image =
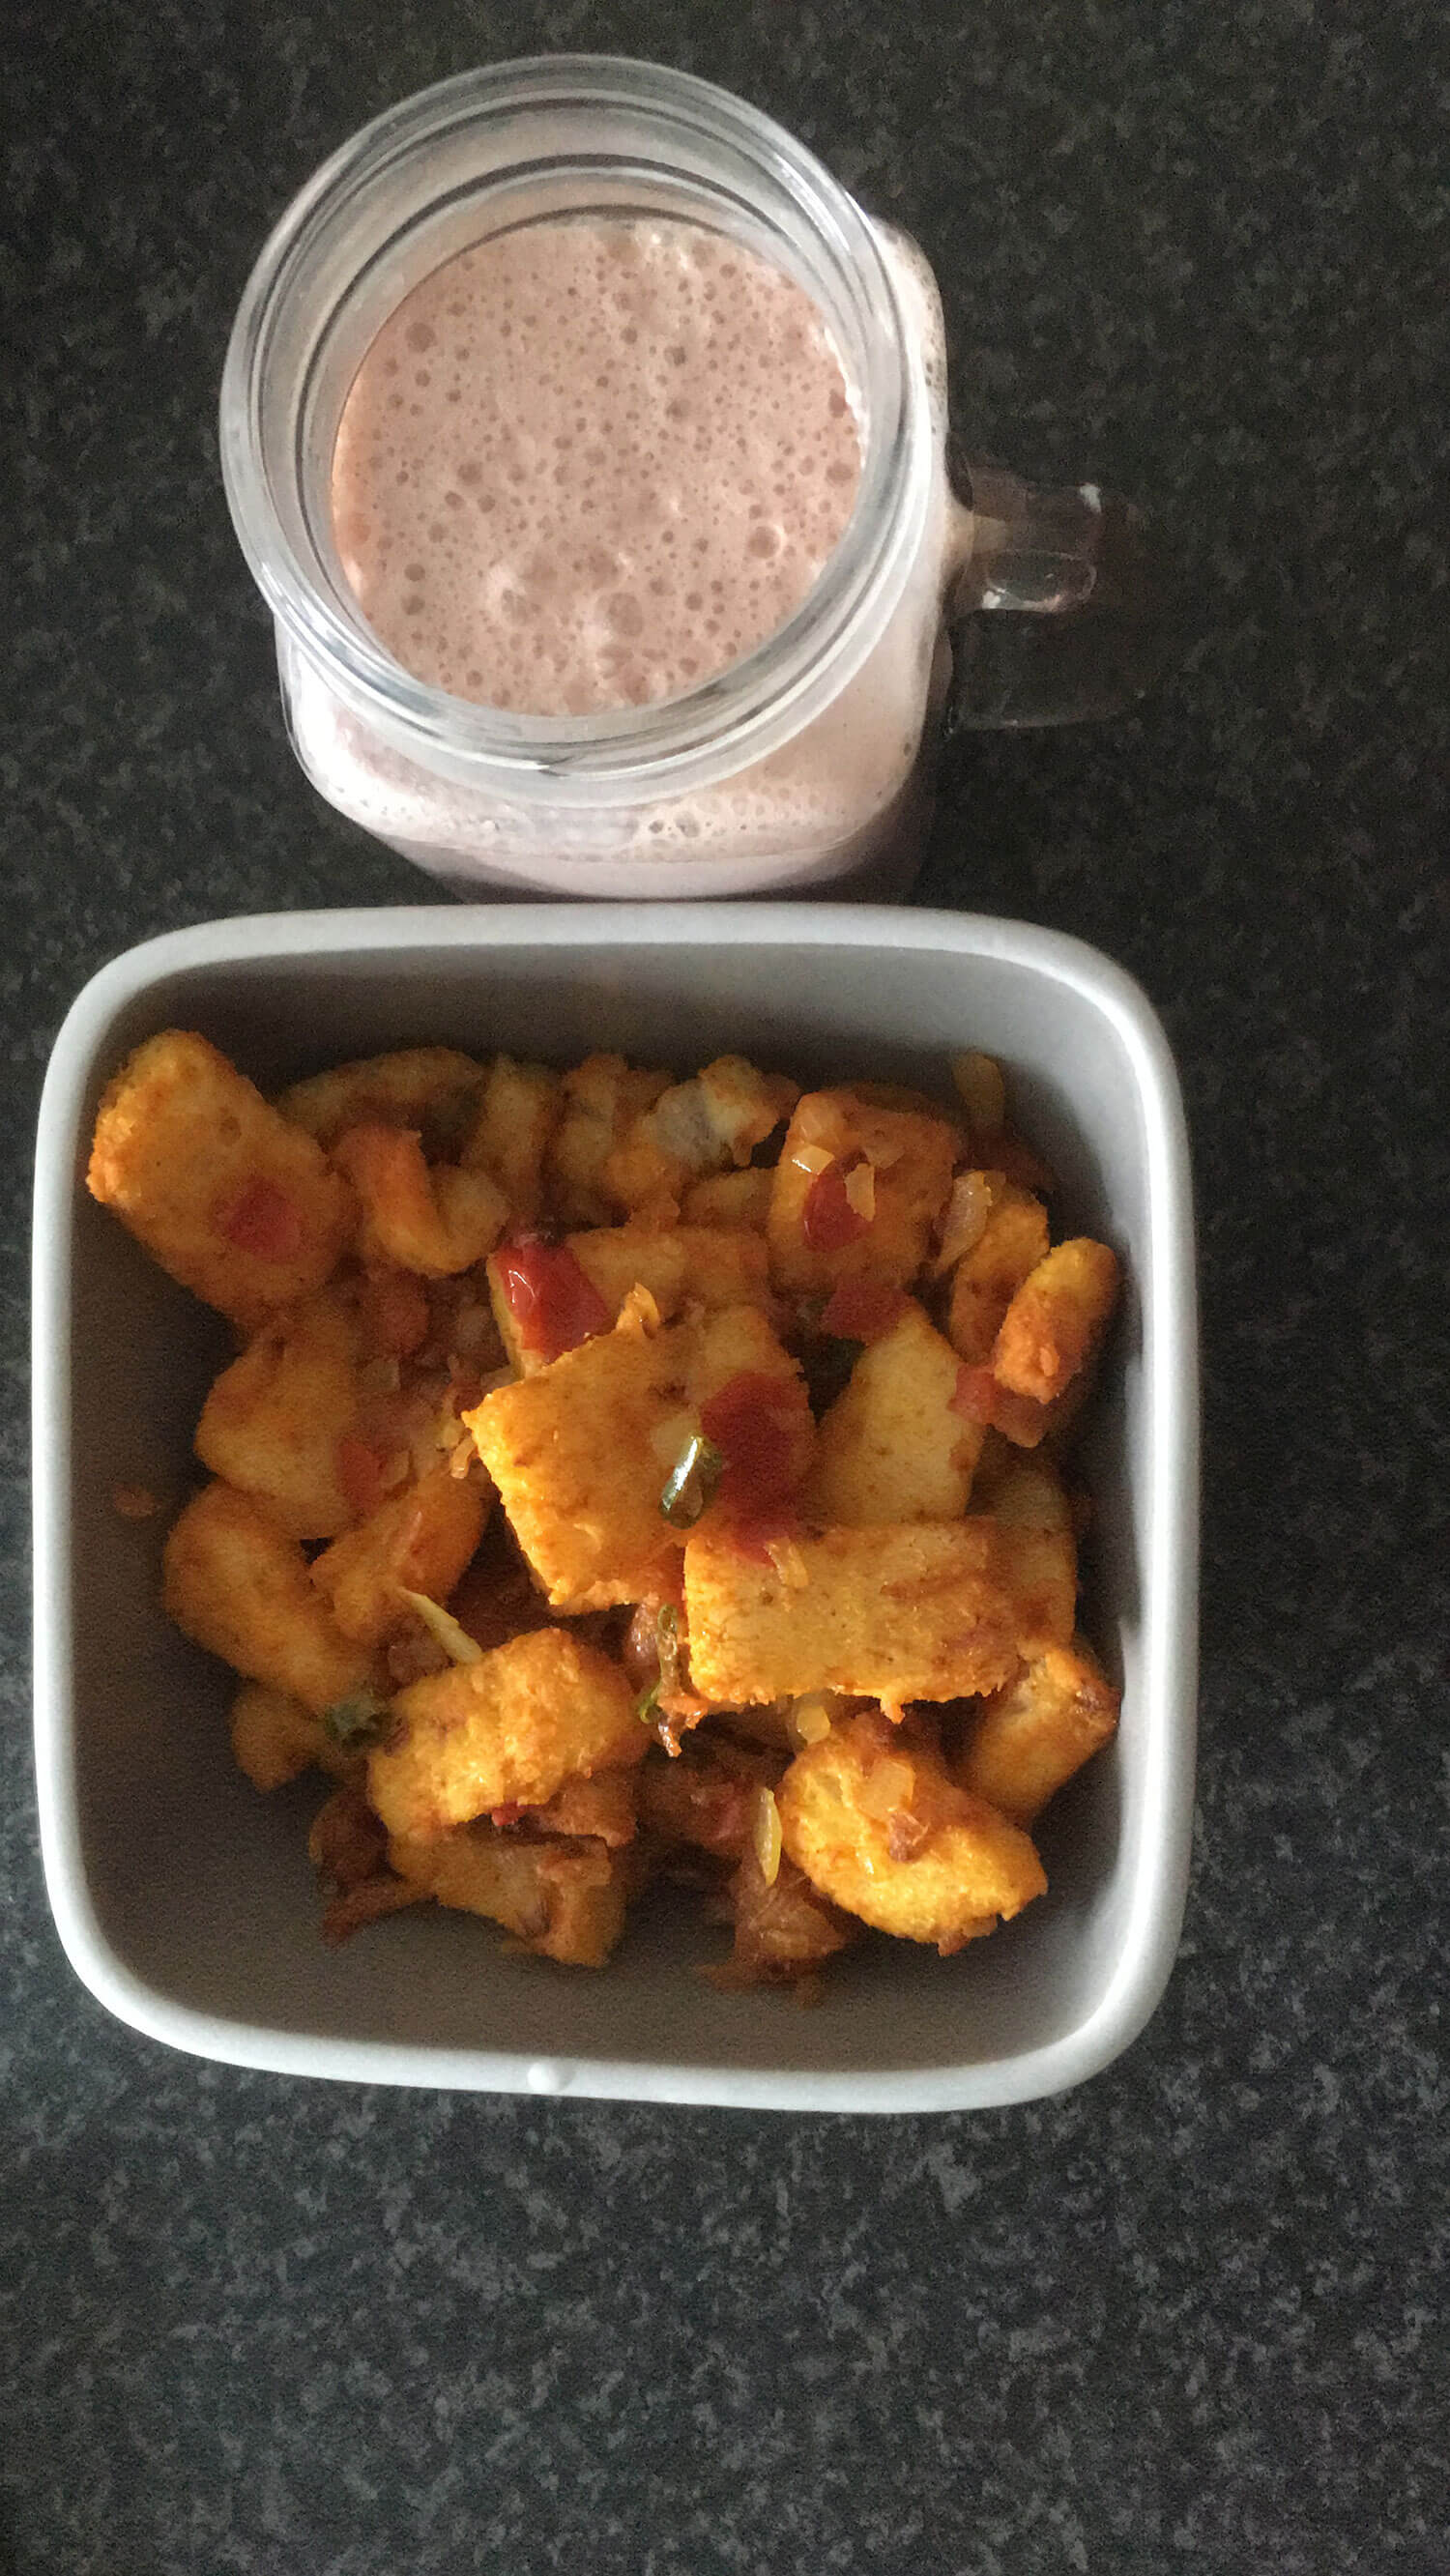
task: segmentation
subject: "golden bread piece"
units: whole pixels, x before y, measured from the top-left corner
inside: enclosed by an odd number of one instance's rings
[[[1077,1542],[1070,1505],[1059,1474],[1048,1460],[1022,1456],[997,1442],[976,1494],[978,1507],[989,1514],[997,1525],[1006,1580],[1012,1597],[1018,1652],[1027,1660],[1069,1643],[1075,1627],[1077,1590]]]
[[[215,1481],[185,1507],[168,1536],[164,1552],[163,1608],[182,1632],[245,1676],[294,1697],[316,1716],[367,1681],[372,1661],[367,1652],[343,1636],[311,1579],[304,1550],[249,1497]]]
[[[464,1169],[484,1170],[500,1189],[515,1217],[530,1221],[538,1214],[543,1199],[545,1154],[564,1105],[561,1076],[547,1069],[500,1054],[491,1063],[480,1106],[459,1158]]]
[[[479,1914],[502,1925],[523,1947],[564,1964],[603,1967],[624,1929],[626,1901],[637,1876],[631,1861],[596,1841],[525,1839],[478,1823],[426,1840],[394,1833],[387,1848],[392,1870],[444,1906]]]
[[[409,1685],[393,1702],[393,1733],[368,1758],[368,1793],[372,1806],[393,1834],[428,1836],[504,1807],[543,1805],[573,1775],[626,1766],[642,1758],[652,1739],[636,1715],[635,1694],[621,1669],[599,1650],[557,1627],[521,1634],[472,1663],[454,1666]]]
[[[428,1279],[454,1276],[483,1259],[505,1229],[509,1216],[507,1201],[487,1173],[445,1164],[429,1167],[416,1132],[374,1122],[347,1128],[333,1146],[333,1160],[354,1186],[363,1211],[358,1248],[364,1263],[380,1268],[396,1268]]]
[[[951,1409],[961,1367],[955,1352],[916,1303],[908,1302],[896,1323],[863,1351],[844,1390],[822,1418],[807,1505],[824,1523],[849,1526],[956,1519],[965,1512],[983,1431]]]
[[[859,1088],[808,1093],[798,1101],[774,1173],[768,1229],[772,1271],[777,1287],[797,1293],[827,1292],[844,1279],[863,1277],[906,1288],[926,1261],[932,1229],[948,1200],[958,1139],[952,1120],[922,1108],[880,1106]],[[834,1241],[820,1199],[844,1186],[854,1213],[839,1229],[847,1239]]]
[[[643,1285],[654,1298],[663,1322],[671,1320],[686,1302],[693,1302],[710,1311],[769,1302],[770,1292],[766,1251],[761,1237],[745,1228],[727,1229],[683,1224],[666,1230],[629,1225],[574,1234],[567,1239],[570,1248],[616,1320],[632,1286]]]
[[[893,1709],[912,1699],[944,1700],[993,1690],[1008,1678],[1017,1661],[1016,1620],[993,1523],[976,1517],[955,1522],[839,1528],[799,1539],[781,1552],[785,1572],[756,1561],[729,1538],[705,1531],[691,1538],[685,1552],[685,1593],[693,1684],[706,1698],[724,1707],[830,1690],[877,1698]]]
[[[1014,1821],[1026,1826],[1069,1778],[1112,1736],[1117,1724],[1120,1696],[1109,1682],[1084,1639],[1076,1637],[1070,1647],[1052,1647],[1025,1666],[1003,1689],[988,1698],[953,1771],[959,1785],[982,1797]]]
[[[669,1087],[670,1075],[631,1068],[621,1056],[601,1053],[590,1057],[562,1077],[560,1113],[547,1144],[544,1160],[544,1193],[546,1205],[566,1226],[609,1225],[623,1212],[623,1204],[608,1187],[604,1166],[632,1124]]]
[[[203,1036],[168,1030],[139,1047],[108,1085],[98,1112],[87,1178],[90,1193],[114,1210],[171,1276],[246,1332],[258,1328],[272,1313],[324,1284],[350,1239],[355,1213],[351,1192],[312,1138],[290,1123]]]
[[[1028,1659],[1070,1641],[1076,1624],[1077,1586],[1076,1542],[1071,1530],[1042,1530],[1020,1525],[999,1524],[1000,1561],[1012,1604],[1015,1643],[1019,1654]]]
[[[852,1719],[800,1753],[775,1792],[784,1850],[810,1881],[835,1903],[879,1930],[950,1952],[1016,1914],[1047,1887],[1041,1863],[1030,1838],[983,1800],[954,1784],[938,1756],[868,1716]]]
[[[463,1417],[498,1489],[510,1524],[552,1606],[573,1611],[601,1608],[674,1589],[683,1537],[662,1516],[660,1495],[672,1467],[698,1426],[702,1406],[735,1375],[765,1375],[795,1388],[800,1375],[757,1308],[733,1307],[651,1333],[631,1321],[584,1344],[526,1378],[494,1391]]]
[[[1118,1259],[1109,1247],[1088,1238],[1072,1238],[1047,1251],[1018,1289],[1004,1313],[992,1350],[993,1376],[1008,1392],[1047,1406],[1061,1397],[1102,1338],[1117,1300],[1120,1273]]]
[[[416,1616],[402,1594],[405,1589],[445,1604],[474,1555],[486,1524],[491,1497],[475,1471],[467,1477],[453,1477],[447,1464],[441,1464],[383,1504],[363,1522],[333,1542],[311,1565],[312,1582],[330,1603],[336,1624],[345,1636],[373,1649]]]
[[[751,1304],[766,1306],[771,1299],[765,1246],[759,1235],[742,1228],[630,1224],[571,1233],[564,1247],[602,1303],[601,1330],[616,1324],[632,1288],[646,1289],[664,1323],[673,1320],[687,1303],[710,1311]],[[549,1364],[548,1353],[527,1346],[509,1294],[507,1250],[489,1257],[487,1269],[493,1311],[510,1364],[521,1375],[531,1375]]]
[[[346,1063],[291,1085],[276,1098],[281,1115],[307,1130],[326,1151],[350,1126],[378,1123],[422,1130],[426,1124],[456,1138],[462,1135],[485,1083],[485,1067],[467,1055],[446,1047],[417,1047]]]
[[[947,1337],[960,1358],[973,1365],[986,1362],[1012,1298],[1046,1254],[1049,1242],[1048,1215],[1039,1198],[995,1173],[977,1174],[991,1200],[985,1224],[975,1243],[962,1255],[953,1272],[947,1327]]]
[[[362,1399],[363,1334],[354,1303],[329,1287],[272,1317],[211,1386],[193,1438],[197,1457],[217,1478],[253,1496],[288,1534],[302,1540],[333,1538],[350,1527],[357,1513],[338,1477],[338,1443],[352,1428]]]

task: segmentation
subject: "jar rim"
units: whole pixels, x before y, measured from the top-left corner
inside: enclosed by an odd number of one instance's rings
[[[874,224],[809,148],[753,105],[693,75],[625,56],[558,53],[467,70],[393,105],[348,139],[299,190],[265,242],[243,292],[228,346],[220,398],[220,449],[225,490],[242,552],[274,617],[349,712],[426,768],[515,796],[539,790],[568,801],[681,792],[762,757],[792,735],[855,674],[893,612],[926,520],[928,474],[922,389],[891,270]],[[645,705],[565,717],[517,714],[461,700],[409,673],[309,567],[283,520],[273,478],[301,477],[292,387],[279,436],[268,370],[279,328],[316,288],[309,269],[361,199],[444,137],[502,129],[510,116],[595,109],[621,112],[652,131],[726,150],[805,240],[838,289],[858,335],[853,358],[867,415],[861,478],[847,527],[802,604],[753,650],[687,692]],[[425,190],[409,224],[430,205]]]

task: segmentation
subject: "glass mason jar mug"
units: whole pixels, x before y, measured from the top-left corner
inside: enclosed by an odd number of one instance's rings
[[[694,78],[638,61],[560,55],[469,71],[389,110],[339,151],[303,189],[266,244],[242,298],[224,368],[219,435],[227,494],[241,546],[274,618],[283,705],[301,768],[335,808],[464,894],[488,887],[613,897],[766,894],[852,881],[878,890],[907,882],[930,807],[932,756],[945,711],[964,724],[1027,724],[1110,711],[1143,684],[1152,633],[1133,518],[1088,487],[1044,495],[1003,474],[972,469],[964,498],[949,485],[941,302],[927,262],[908,236],[870,220],[806,149],[750,106]],[[860,477],[843,533],[796,611],[752,650],[681,694],[577,716],[519,714],[461,699],[415,676],[389,654],[363,615],[340,560],[330,509],[334,454],[345,401],[375,335],[425,277],[496,234],[570,217],[701,227],[786,274],[817,307],[839,360],[860,446]]]

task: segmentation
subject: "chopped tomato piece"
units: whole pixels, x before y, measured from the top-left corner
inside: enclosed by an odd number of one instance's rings
[[[875,1341],[891,1329],[905,1311],[908,1301],[901,1289],[865,1276],[844,1281],[836,1287],[821,1316],[821,1329],[828,1334],[865,1343]]]
[[[792,1525],[789,1502],[806,1464],[801,1433],[811,1420],[803,1387],[760,1372],[742,1372],[727,1382],[702,1408],[701,1423],[705,1436],[720,1450],[725,1461],[717,1494],[738,1545],[759,1561],[767,1561],[770,1543],[788,1537]]]
[[[220,1205],[213,1215],[214,1230],[234,1247],[263,1259],[282,1263],[295,1258],[303,1239],[302,1219],[293,1201],[275,1182],[260,1176],[246,1184],[237,1197]]]
[[[611,1327],[614,1317],[568,1246],[547,1244],[542,1239],[523,1239],[502,1245],[495,1257],[503,1292],[525,1348],[549,1361]]]
[[[335,1459],[338,1481],[350,1506],[365,1517],[376,1511],[386,1499],[387,1489],[384,1480],[386,1461],[376,1448],[354,1434],[341,1435],[335,1446]]]
[[[800,1475],[800,1427],[809,1415],[804,1392],[795,1383],[758,1372],[741,1372],[727,1382],[701,1409],[701,1429],[726,1460],[718,1492],[727,1504],[758,1503],[789,1493]]]
[[[850,1175],[865,1159],[858,1154],[847,1158],[838,1157],[817,1174],[806,1194],[801,1214],[802,1232],[813,1250],[824,1252],[836,1251],[860,1239],[869,1230],[872,1219],[853,1204],[847,1188]]]

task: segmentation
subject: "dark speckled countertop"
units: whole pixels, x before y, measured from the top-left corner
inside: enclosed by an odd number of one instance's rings
[[[1447,2566],[1447,2086],[1441,2053],[1446,1911],[1446,561],[1435,493],[1446,415],[1445,17],[1432,0],[1123,0],[558,3],[11,0],[5,45],[12,197],[1,256],[9,314],[3,945],[4,1697],[0,2570],[18,2576],[425,2576],[566,2569],[635,2576],[1043,2576],[1443,2571]],[[867,200],[920,235],[943,281],[963,442],[1049,477],[1084,468],[1148,501],[1177,532],[1206,613],[1188,665],[1140,714],[1097,731],[971,741],[954,756],[923,893],[1071,929],[1120,957],[1162,1008],[1185,1077],[1201,1199],[1207,1402],[1203,1737],[1195,1875],[1180,1966],[1152,2027],[1119,2064],[1071,2097],[989,2116],[867,2122],[336,2089],[190,2063],[106,2019],[63,1963],[39,1878],[28,1739],[25,1386],[29,1138],[44,1059],[69,999],[97,964],[146,933],[219,913],[418,897],[426,883],[322,809],[290,765],[264,620],[231,538],[217,474],[213,401],[229,316],[263,229],[320,157],[384,102],[483,56],[575,45],[658,54],[743,89],[801,131]]]

